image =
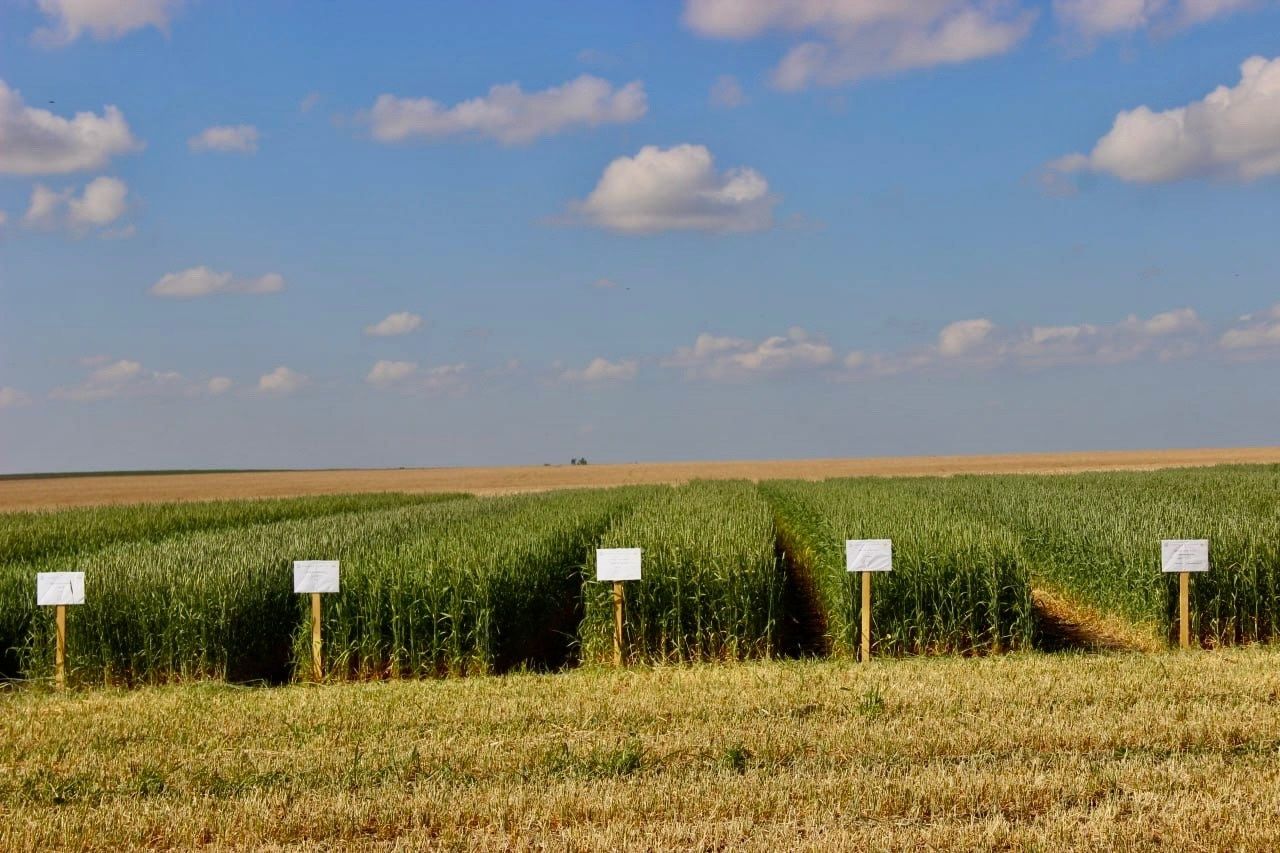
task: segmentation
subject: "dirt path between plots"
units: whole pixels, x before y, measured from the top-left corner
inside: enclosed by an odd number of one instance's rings
[[[1043,651],[1061,651],[1075,649],[1094,651],[1154,651],[1163,647],[1156,636],[1118,618],[1101,614],[1064,596],[1045,589],[1032,589],[1032,603],[1036,627],[1036,645]]]
[[[0,479],[0,511],[98,504],[288,496],[379,491],[431,492],[464,491],[485,495],[580,487],[683,482],[693,479],[819,479],[838,476],[914,476],[974,473],[1067,473],[1092,470],[1146,470],[1169,467],[1254,463],[1280,463],[1280,447],[1262,448],[1121,451],[969,456],[930,456],[794,460],[675,462],[476,468],[301,470],[266,472],[159,473]]]

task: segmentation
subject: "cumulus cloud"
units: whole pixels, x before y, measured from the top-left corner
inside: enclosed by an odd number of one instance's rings
[[[589,74],[584,74],[564,84],[535,92],[525,92],[518,83],[494,85],[486,95],[448,107],[430,98],[404,98],[382,93],[363,118],[369,122],[373,137],[382,142],[438,139],[459,136],[488,137],[509,145],[527,143],[577,127],[587,127],[636,121],[647,112],[647,99],[642,82],[636,80],[618,89],[607,81]]]
[[[37,184],[33,188],[30,198],[28,208],[23,217],[23,223],[29,227],[48,228],[54,227],[58,221],[60,209],[65,205],[71,194],[71,190],[55,191],[41,184]]]
[[[758,342],[750,340],[704,333],[699,335],[691,347],[682,347],[664,361],[662,366],[683,369],[687,378],[714,380],[740,379],[756,375],[785,373],[794,370],[820,368],[833,364],[837,359],[833,348],[822,339],[812,336],[802,328],[793,327],[783,336],[772,336]]]
[[[732,109],[745,104],[747,100],[741,85],[735,76],[729,75],[720,75],[712,86],[709,95],[710,103],[714,106],[726,109]]]
[[[954,322],[943,328],[939,334],[937,347],[940,355],[950,358],[970,353],[988,339],[995,326],[990,320],[981,318]]]
[[[763,175],[750,168],[735,168],[717,173],[711,152],[702,145],[682,144],[667,149],[647,145],[633,157],[622,156],[609,163],[589,197],[573,205],[574,212],[585,223],[620,233],[645,234],[671,230],[694,230],[718,232],[736,232],[768,229],[773,223],[772,209],[776,202]]]
[[[1109,174],[1121,180],[1136,183],[1162,183],[1197,177],[1217,178],[1247,182],[1280,173],[1280,58],[1269,60],[1255,55],[1241,64],[1241,80],[1233,87],[1220,86],[1203,99],[1185,106],[1157,112],[1144,105],[1118,114],[1110,131],[1098,141],[1089,154],[1071,154],[1047,165],[1049,174],[1068,175],[1084,171]]]
[[[420,392],[433,393],[460,392],[466,388],[466,365],[462,363],[442,365],[422,370],[416,362],[380,360],[373,365],[366,377],[366,383],[383,390],[395,389],[406,392]]]
[[[1027,369],[1076,364],[1117,364],[1151,354],[1166,360],[1188,355],[1194,349],[1203,325],[1195,310],[1180,308],[1143,318],[1133,315],[1113,324],[1039,325],[1021,329],[1002,329],[988,319],[981,318],[951,323],[942,329],[934,346],[895,354],[867,355],[860,353],[846,361],[846,366],[855,372],[888,375],[936,367],[992,367],[1004,365]]]
[[[1241,318],[1240,323],[1225,332],[1219,340],[1219,346],[1224,350],[1241,353],[1248,351],[1257,351],[1275,348],[1280,348],[1280,302],[1260,314],[1249,315]]]
[[[199,266],[176,272],[166,274],[151,287],[149,292],[156,296],[171,298],[194,298],[223,293],[264,294],[278,292],[285,288],[284,277],[277,273],[269,273],[253,278],[238,278],[227,272],[218,272],[206,266]]]
[[[414,375],[418,369],[417,362],[378,360],[366,376],[366,382],[375,386],[383,388],[399,383]]]
[[[383,337],[401,335],[409,333],[419,328],[423,322],[421,316],[410,312],[397,312],[389,315],[382,320],[374,324],[365,326],[364,331],[366,335]]]
[[[588,384],[595,384],[611,382],[622,382],[634,379],[638,372],[638,362],[634,360],[621,360],[617,362],[612,362],[600,357],[591,360],[583,369],[568,369],[562,372],[560,377],[562,381],[573,383]]]
[[[128,192],[126,184],[121,180],[111,177],[99,177],[90,182],[79,197],[74,197],[69,200],[69,221],[73,226],[102,227],[113,223],[123,215],[126,209]]]
[[[78,197],[71,188],[55,191],[42,184],[35,185],[23,221],[28,227],[43,228],[65,227],[80,233],[96,228],[105,228],[120,219],[128,209],[128,187],[122,180],[111,177],[99,177],[88,183]]]
[[[81,111],[68,120],[47,110],[26,106],[20,93],[0,81],[0,173],[23,175],[58,174],[102,168],[112,157],[140,149],[142,145],[132,134],[121,112],[115,106],[105,106],[101,114]]]
[[[285,366],[279,366],[259,378],[257,389],[260,393],[281,396],[288,395],[302,388],[308,382],[308,377]]]
[[[14,408],[27,405],[30,401],[30,397],[24,392],[18,389],[7,386],[0,386],[0,409],[7,408]]]
[[[1054,15],[1061,24],[1087,38],[1094,38],[1121,34],[1148,29],[1175,29],[1203,23],[1260,4],[1255,0],[1053,0]]]
[[[918,2],[890,2],[875,0],[685,0],[684,23],[695,32],[708,38],[749,39],[777,32],[798,38],[773,71],[773,83],[782,90],[799,90],[814,85],[840,85],[873,76],[947,64],[962,63],[1007,53],[1027,35],[1036,16],[1012,2],[983,2],[979,0],[922,0]]]
[[[115,39],[135,30],[151,26],[166,33],[171,16],[181,4],[181,0],[38,0],[38,8],[49,19],[51,26],[37,31],[36,39],[42,43],[59,45],[73,42],[86,32],[99,41]]]
[[[241,124],[235,125],[212,126],[189,138],[187,142],[189,150],[193,152],[214,152],[252,154],[258,150],[259,132],[253,125]]]
[[[129,397],[162,395],[191,396],[222,393],[230,387],[230,380],[216,378],[203,382],[195,382],[174,371],[164,371],[147,368],[140,361],[129,359],[112,359],[101,355],[81,360],[91,370],[79,384],[55,388],[49,395],[53,399],[77,402],[88,402]]]

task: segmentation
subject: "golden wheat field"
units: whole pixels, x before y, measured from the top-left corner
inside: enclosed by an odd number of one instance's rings
[[[124,503],[256,498],[365,492],[466,492],[488,495],[566,488],[681,483],[694,479],[820,479],[832,477],[1024,473],[1065,473],[1098,470],[1146,470],[1169,467],[1280,463],[1280,447],[1251,448],[1140,450],[962,456],[933,456],[751,461],[653,462],[625,464],[530,466],[519,467],[298,470],[251,472],[105,474],[0,480],[0,510],[13,510]]]

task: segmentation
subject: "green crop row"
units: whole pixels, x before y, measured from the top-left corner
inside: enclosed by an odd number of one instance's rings
[[[848,539],[893,539],[893,571],[873,577],[872,612],[872,647],[875,654],[913,654],[1009,650],[1031,645],[1033,626],[1029,575],[1017,538],[1001,526],[951,514],[937,496],[918,489],[919,482],[871,479],[826,481],[821,483],[775,482],[760,485],[773,507],[779,538],[801,598],[813,610],[808,616],[819,647],[840,655],[852,655],[860,644],[861,601],[858,577],[846,571],[844,542]],[[934,488],[945,487],[945,481],[934,481]]]
[[[174,550],[164,545],[167,540],[196,537],[205,532],[222,547],[245,555],[255,542],[270,543],[276,529],[262,531],[254,528],[287,522],[353,516],[404,507],[423,507],[470,496],[450,494],[426,495],[388,493],[281,499],[133,505],[0,515],[0,540],[7,550],[0,552],[0,677],[13,677],[30,670],[29,653],[32,628],[39,615],[35,602],[34,579],[38,571],[87,570],[94,574],[93,585],[109,580],[96,574],[99,567],[136,559],[140,576],[150,577],[148,567]],[[139,585],[136,595],[145,597],[165,588],[154,583]],[[192,563],[178,559],[173,566],[175,573],[190,574]],[[210,578],[199,578],[198,583],[219,583],[220,565]],[[178,584],[192,582],[174,578],[166,583]],[[154,636],[143,637],[150,646],[156,642]],[[280,529],[294,531],[298,524]]]
[[[437,508],[406,534],[387,535],[360,530],[359,539],[343,559],[341,594],[324,596],[327,670],[337,676],[408,676],[500,671],[515,666],[558,666],[569,660],[582,610],[579,595],[584,558],[604,530],[652,490],[649,486],[479,500]],[[309,631],[296,634],[296,660],[310,661]]]
[[[658,662],[767,656],[777,650],[783,580],[776,558],[772,514],[754,484],[718,481],[661,489],[615,523],[600,540],[601,547],[642,548],[642,580],[625,583],[625,653],[629,660]],[[582,658],[587,661],[611,661],[614,651],[612,583],[596,581],[594,553],[589,558],[584,580],[585,617],[581,628]]]
[[[384,509],[469,497],[461,494],[370,493],[270,499],[161,503],[104,506],[31,512],[0,513],[0,563],[30,562],[46,558],[89,553],[124,541],[156,541],[181,533],[225,528],[342,513]]]
[[[1019,536],[1037,585],[1069,597],[1103,615],[1125,621],[1157,643],[1171,638],[1176,630],[1177,576],[1161,574],[1160,540],[1165,538],[1210,539],[1210,572],[1194,575],[1191,604],[1193,633],[1208,645],[1270,640],[1280,634],[1280,466],[1225,466],[1205,469],[1040,476],[964,477],[948,481],[945,500],[950,510],[972,518],[996,518]]]
[[[70,608],[69,641],[78,680],[132,683],[207,678],[282,680],[310,669],[308,599],[293,593],[291,563],[297,559],[339,559],[342,564],[341,593],[323,596],[327,669],[336,676],[403,675],[485,671],[546,660],[571,645],[576,627],[576,598],[584,552],[613,518],[637,499],[642,490],[624,489],[430,504],[181,535],[156,543],[128,542],[97,552],[87,568],[77,557],[45,561],[40,570],[88,569],[86,605]],[[38,678],[51,673],[52,619],[48,612],[34,616],[26,639],[17,649],[21,672]]]

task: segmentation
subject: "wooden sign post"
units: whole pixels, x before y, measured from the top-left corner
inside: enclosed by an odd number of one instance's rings
[[[339,561],[295,561],[293,565],[295,593],[311,595],[312,670],[313,680],[317,683],[323,682],[322,624],[321,593],[339,593]]]
[[[846,570],[851,573],[856,572],[861,574],[861,624],[860,639],[861,651],[860,660],[865,663],[871,659],[871,616],[872,612],[871,591],[871,578],[873,573],[892,571],[892,542],[888,539],[877,539],[873,540],[846,540]]]
[[[48,572],[37,574],[37,606],[55,606],[56,637],[55,656],[55,683],[58,689],[64,689],[66,684],[66,607],[70,605],[81,605],[85,603],[84,572]]]
[[[641,579],[642,548],[602,548],[596,550],[596,565],[597,581],[613,581],[614,625],[614,661],[617,668],[624,665],[624,635],[625,613],[624,581]]]
[[[1162,572],[1167,573],[1177,572],[1179,579],[1179,643],[1181,648],[1186,649],[1191,648],[1190,615],[1190,576],[1192,572],[1205,572],[1209,570],[1209,542],[1205,539],[1197,540],[1161,540]]]

